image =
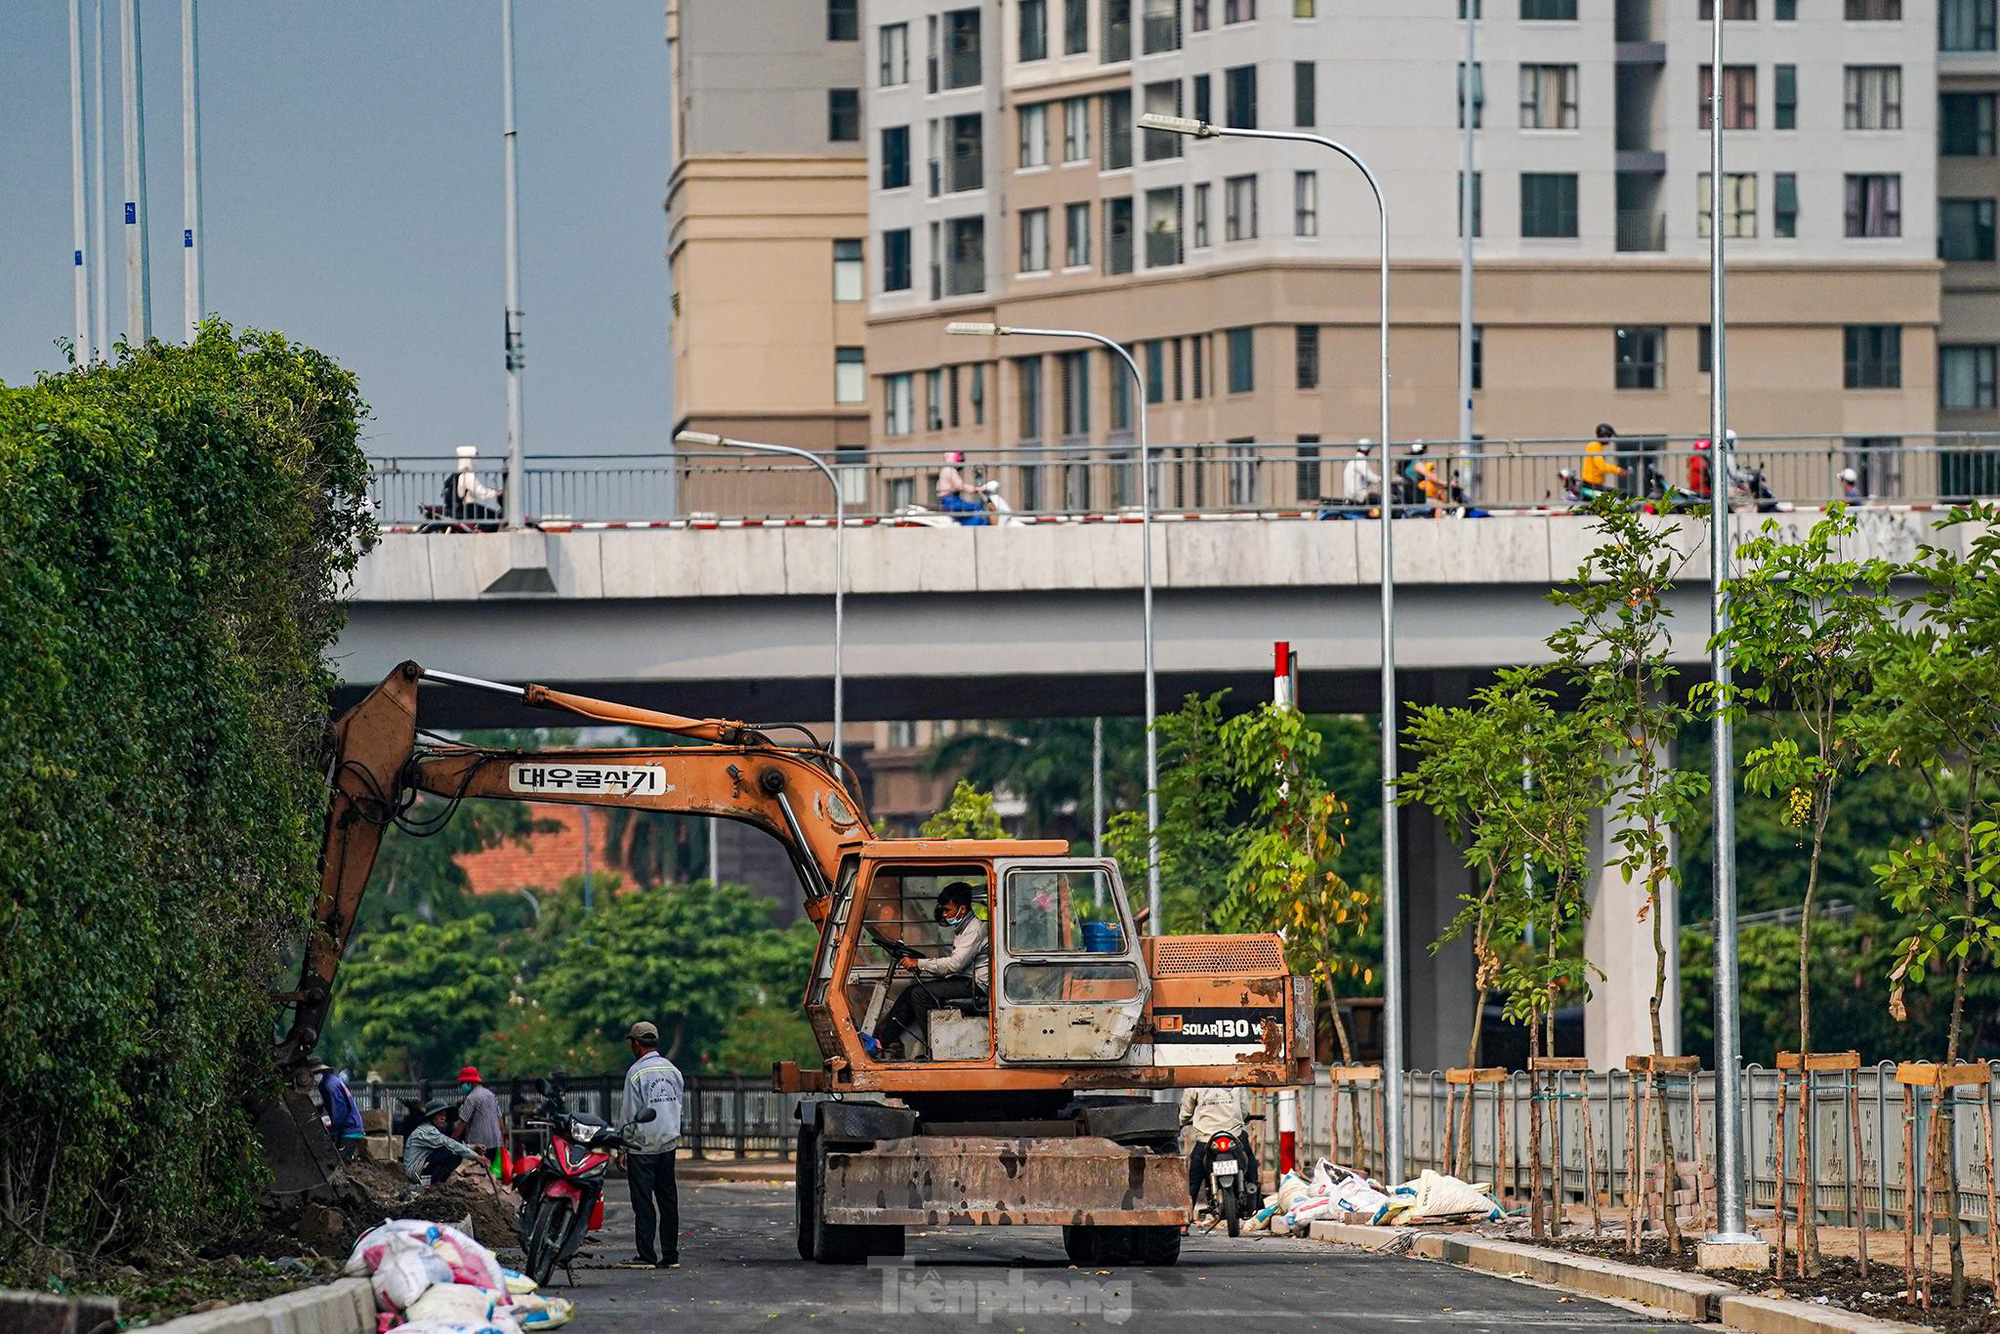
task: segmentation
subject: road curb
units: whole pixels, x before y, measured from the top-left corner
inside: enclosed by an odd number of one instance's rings
[[[366,1279],[345,1278],[260,1301],[236,1304],[218,1310],[180,1317],[149,1329],[160,1334],[376,1334],[376,1313],[372,1288]]]
[[[1308,1228],[1310,1239],[1380,1251],[1397,1250],[1510,1278],[1524,1278],[1586,1295],[1638,1303],[1691,1322],[1714,1322],[1751,1334],[1929,1334],[1918,1325],[1875,1318],[1809,1302],[1750,1295],[1735,1286],[1713,1278],[1570,1254],[1548,1248],[1483,1238],[1473,1234],[1379,1227],[1320,1221]]]

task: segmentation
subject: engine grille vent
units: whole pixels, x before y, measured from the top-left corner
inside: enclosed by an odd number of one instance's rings
[[[1246,936],[1183,936],[1161,937],[1154,942],[1153,969],[1155,976],[1222,974],[1272,975],[1283,972],[1282,941],[1276,934]]]

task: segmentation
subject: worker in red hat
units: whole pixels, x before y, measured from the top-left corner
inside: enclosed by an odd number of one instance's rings
[[[484,1152],[496,1161],[505,1142],[505,1126],[496,1095],[483,1083],[479,1070],[468,1064],[458,1072],[457,1078],[462,1096],[453,1137]]]

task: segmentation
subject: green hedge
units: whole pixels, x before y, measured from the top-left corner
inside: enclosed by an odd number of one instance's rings
[[[358,428],[366,413],[353,377],[317,351],[211,321],[192,347],[153,346],[20,388],[0,386],[0,1209],[0,1259],[32,1262],[37,1249],[153,1248],[192,1244],[248,1220],[258,1172],[243,1103],[270,1082],[271,1009],[263,996],[297,946],[313,890],[323,784],[318,772],[331,678],[323,660],[340,627],[345,578],[373,535]]]

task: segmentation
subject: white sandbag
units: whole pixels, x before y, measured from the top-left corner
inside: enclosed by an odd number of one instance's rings
[[[1502,1216],[1496,1203],[1476,1186],[1454,1177],[1425,1170],[1418,1179],[1399,1188],[1389,1209],[1399,1223],[1409,1224],[1458,1218],[1490,1218]]]
[[[517,1298],[516,1306],[509,1308],[524,1334],[537,1334],[541,1331],[555,1329],[570,1323],[574,1315],[573,1304],[566,1298],[533,1296],[524,1299]],[[532,1307],[524,1306],[524,1301],[533,1303]]]
[[[491,1327],[519,1334],[520,1327],[497,1301],[495,1294],[488,1290],[461,1284],[445,1284],[431,1287],[405,1311],[410,1322],[433,1321]]]
[[[450,1267],[422,1241],[408,1234],[392,1233],[387,1236],[378,1251],[370,1281],[379,1311],[404,1312],[434,1286],[453,1284]]]
[[[511,1322],[491,1323],[486,1322],[466,1323],[439,1319],[422,1321],[396,1326],[393,1334],[522,1334]]]

